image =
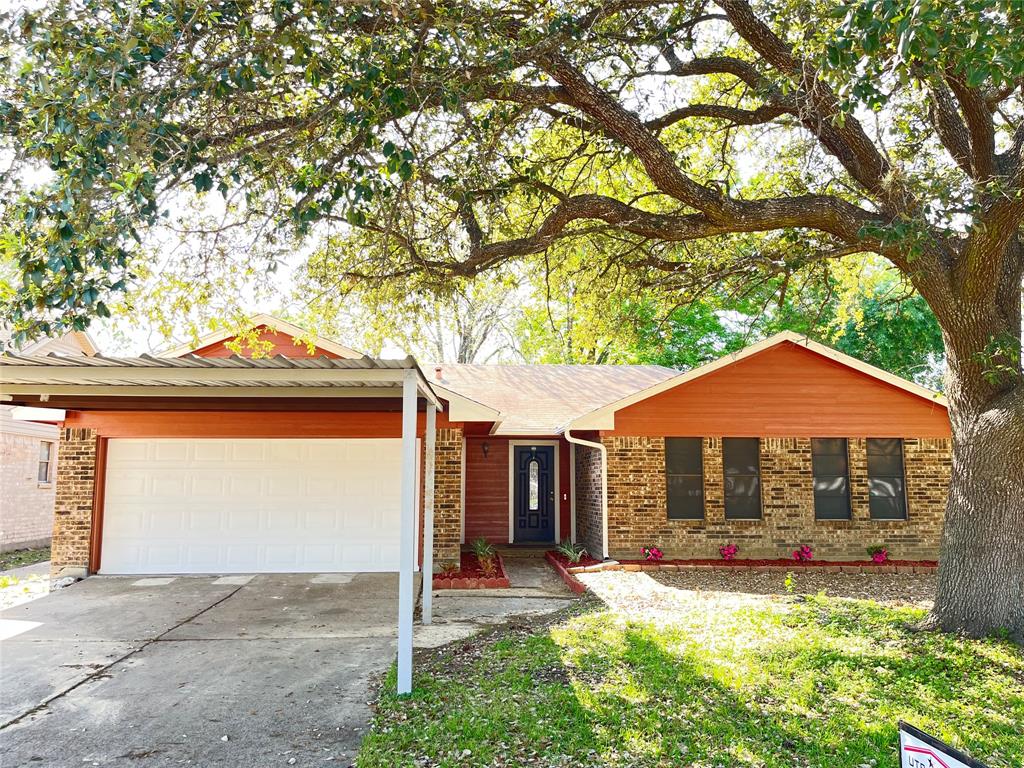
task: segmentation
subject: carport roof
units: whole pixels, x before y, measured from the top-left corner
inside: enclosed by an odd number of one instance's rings
[[[366,356],[355,358],[290,358],[282,356],[255,359],[242,357],[208,358],[193,355],[171,358],[144,355],[137,357],[69,357],[54,355],[0,355],[0,396],[9,401],[15,396],[55,390],[63,394],[87,394],[82,390],[101,388],[108,394],[117,394],[121,389],[173,388],[175,394],[218,396],[233,390],[287,389],[318,390],[320,395],[330,395],[335,389],[400,389],[406,371],[415,371],[421,395],[440,406],[440,400],[413,358],[383,359]]]

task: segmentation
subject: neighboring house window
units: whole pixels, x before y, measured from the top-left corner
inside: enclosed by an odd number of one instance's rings
[[[867,451],[867,466],[869,489],[869,505],[871,518],[881,520],[901,520],[907,518],[907,512],[903,449],[903,441],[899,438],[868,438],[866,443]]]
[[[726,519],[761,519],[761,490],[759,460],[759,438],[722,438],[724,473],[725,513]]]
[[[702,438],[688,438],[670,437],[665,439],[665,452],[667,495],[667,513],[669,519],[704,519],[704,512]]]
[[[849,484],[848,455],[848,444],[846,438],[815,438],[811,440],[815,515],[818,520],[848,520],[851,516]]]
[[[43,483],[51,483],[53,452],[53,442],[43,441],[40,444],[40,449],[38,467],[38,482]]]

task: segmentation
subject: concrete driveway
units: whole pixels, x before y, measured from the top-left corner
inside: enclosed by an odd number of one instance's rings
[[[288,574],[247,576],[154,578],[94,577],[41,599],[0,613],[0,734],[2,766],[157,765],[231,766],[350,765],[369,719],[369,678],[386,669],[394,660],[397,613],[397,575]]]

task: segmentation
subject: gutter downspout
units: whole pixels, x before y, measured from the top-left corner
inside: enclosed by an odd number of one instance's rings
[[[607,485],[607,453],[606,448],[602,443],[585,440],[571,435],[571,427],[567,427],[563,433],[567,441],[573,444],[597,449],[600,453],[601,467],[601,503],[602,525],[602,560],[609,560],[608,539],[608,518]],[[573,473],[575,473],[575,467],[573,467]]]

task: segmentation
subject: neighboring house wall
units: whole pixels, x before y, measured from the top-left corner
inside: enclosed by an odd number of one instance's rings
[[[576,463],[575,470],[576,539],[585,546],[591,556],[600,559],[603,553],[602,485],[601,480],[601,464],[600,453],[598,449],[576,444],[575,453]]]
[[[14,420],[10,407],[0,405],[0,551],[47,545],[52,536],[57,452],[58,428],[54,425]],[[39,482],[40,445],[44,442],[51,443],[50,482]]]
[[[949,439],[904,438],[908,510],[908,520],[882,521],[869,519],[865,439],[849,438],[849,456],[852,520],[815,520],[810,438],[762,438],[760,450],[762,494],[761,520],[725,520],[721,438],[703,438],[705,513],[704,520],[669,520],[667,514],[664,437],[602,436],[608,452],[609,516],[609,545],[611,557],[638,559],[641,547],[657,545],[670,557],[717,558],[720,544],[738,543],[741,558],[786,558],[801,544],[809,544],[820,559],[867,559],[866,546],[885,545],[894,559],[937,559],[951,464]],[[591,547],[592,529],[599,516],[586,485],[593,472],[593,458],[584,458],[577,474],[577,536]]]

